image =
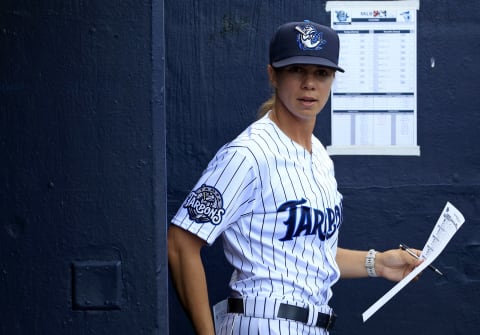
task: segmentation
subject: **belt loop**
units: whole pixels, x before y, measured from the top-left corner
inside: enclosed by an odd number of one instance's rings
[[[315,326],[317,322],[319,313],[319,311],[316,307],[315,305],[308,305],[308,309],[309,313],[308,314],[308,318],[307,325],[311,326]]]
[[[335,323],[336,317],[336,316],[333,312],[333,310],[330,310],[329,314],[329,318],[327,323],[325,327],[326,330],[328,331],[332,329]]]

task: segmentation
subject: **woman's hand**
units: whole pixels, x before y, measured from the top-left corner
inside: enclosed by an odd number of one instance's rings
[[[387,279],[394,281],[400,281],[406,276],[416,267],[424,261],[416,258],[409,254],[405,251],[401,249],[392,249],[384,252],[377,252],[375,259],[375,270],[378,275]],[[421,251],[416,249],[409,249],[414,253],[419,256],[421,253]]]

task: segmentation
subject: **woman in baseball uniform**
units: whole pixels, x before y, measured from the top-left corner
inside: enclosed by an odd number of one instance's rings
[[[335,31],[328,27],[307,21],[287,23],[279,27],[271,41],[268,75],[275,92],[273,98],[263,105],[260,118],[233,140],[218,151],[173,219],[168,234],[169,261],[171,273],[178,295],[198,334],[226,334],[327,334],[334,324],[336,317],[328,303],[332,295],[332,285],[340,278],[379,276],[396,281],[401,280],[420,262],[399,249],[382,252],[348,250],[337,247],[338,235],[342,222],[342,195],[338,192],[332,162],[321,143],[313,134],[317,114],[322,110],[329,98],[336,71],[344,71],[338,65],[339,39]],[[227,315],[214,326],[200,251],[203,246],[212,244],[219,237],[223,239],[225,256],[235,269],[230,282],[231,295],[222,303]]]

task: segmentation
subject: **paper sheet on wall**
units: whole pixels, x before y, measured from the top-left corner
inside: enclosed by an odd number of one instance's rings
[[[459,210],[454,207],[451,203],[447,202],[447,203],[443,210],[422,251],[420,258],[425,261],[412,271],[412,272],[399,282],[389,291],[371,306],[362,314],[363,322],[365,322],[385,304],[391,299],[403,288],[410,282],[437,258],[444,249],[448,243],[465,221],[464,217]]]
[[[338,33],[340,40],[340,48],[339,65],[345,69],[345,73],[337,73],[332,89],[331,100],[331,113],[332,141],[326,150],[332,155],[420,155],[420,149],[417,143],[417,22],[416,17],[419,6],[419,0],[409,1],[327,1],[326,10],[331,12],[331,25]]]

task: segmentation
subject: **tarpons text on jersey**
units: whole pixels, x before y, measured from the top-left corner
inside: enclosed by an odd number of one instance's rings
[[[303,205],[307,202],[305,199],[288,201],[278,207],[277,212],[288,212],[288,217],[284,222],[286,229],[284,236],[278,240],[283,241],[289,241],[300,236],[317,235],[322,241],[327,240],[335,234],[342,222],[342,209],[341,205],[337,205],[333,208],[326,208],[324,211]],[[187,198],[183,206],[188,211],[190,220],[199,223],[211,223],[215,225],[220,224],[225,213],[222,194],[214,187],[203,184],[200,188],[191,192]]]
[[[288,201],[279,206],[277,212],[282,212],[286,211],[290,214],[284,223],[287,227],[286,235],[278,240],[283,241],[288,241],[303,235],[317,235],[322,241],[327,240],[335,234],[342,222],[342,209],[341,205],[337,205],[333,208],[327,208],[323,211],[306,206],[302,206],[307,202],[304,198],[300,200]]]

